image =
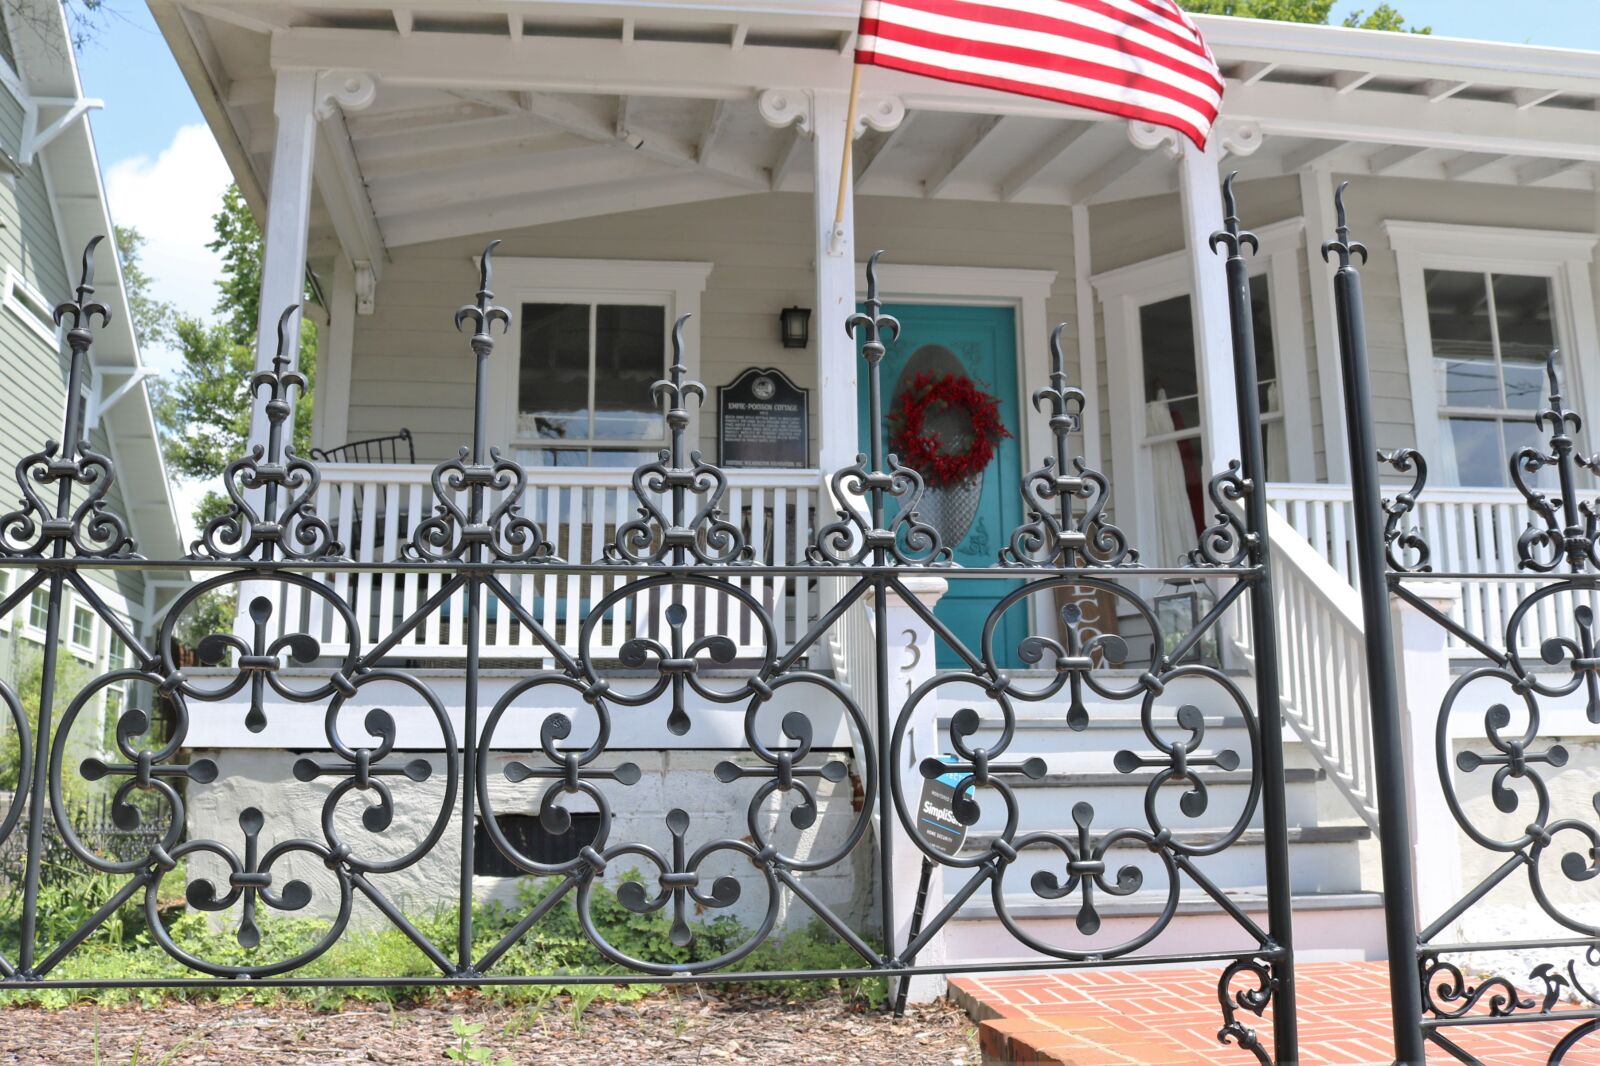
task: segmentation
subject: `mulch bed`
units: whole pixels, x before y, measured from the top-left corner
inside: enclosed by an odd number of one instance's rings
[[[297,1005],[259,1006],[177,1002],[155,1009],[75,1007],[56,1011],[28,1008],[0,1010],[0,1063],[54,1066],[255,1066],[259,1064],[446,1063],[446,1049],[454,1045],[452,1015],[485,1025],[476,1041],[493,1051],[492,1064],[508,1056],[515,1066],[550,1063],[565,1066],[736,1062],[774,1064],[902,1063],[953,1066],[978,1062],[975,1027],[963,1012],[945,1002],[910,1007],[902,1020],[835,1000],[796,1004],[747,994],[702,992],[687,988],[665,990],[631,1003],[593,1002],[578,1018],[567,999],[556,996],[541,1007],[494,1004],[472,995],[405,1009],[357,1002],[340,1011],[319,1011]]]

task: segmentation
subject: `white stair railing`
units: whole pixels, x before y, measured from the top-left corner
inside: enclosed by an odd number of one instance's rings
[[[1378,823],[1361,600],[1358,593],[1311,544],[1275,511],[1268,511],[1268,534],[1271,542],[1280,667],[1280,690],[1284,718],[1364,822],[1375,830]],[[1234,641],[1253,662],[1255,652],[1247,600],[1243,600]]]

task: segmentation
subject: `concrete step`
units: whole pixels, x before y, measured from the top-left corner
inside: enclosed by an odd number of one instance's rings
[[[1016,795],[1021,827],[1061,824],[1076,802],[1088,802],[1096,812],[1096,823],[1107,825],[1148,825],[1145,812],[1146,790],[1159,772],[1153,769],[1124,774],[1116,772],[1053,772],[1036,781],[1019,775],[1005,779]],[[1202,775],[1206,789],[1206,810],[1195,818],[1184,813],[1179,804],[1193,786],[1172,780],[1162,785],[1156,795],[1156,810],[1164,824],[1194,829],[1225,828],[1232,826],[1249,797],[1250,773],[1206,770]],[[1318,820],[1317,784],[1326,776],[1319,768],[1297,767],[1285,771],[1287,814],[1291,825],[1315,825]],[[991,790],[977,789],[975,797],[981,816],[970,832],[997,831],[1005,825],[1006,806]],[[1259,826],[1262,816],[1259,803],[1250,823]]]
[[[1350,892],[1358,889],[1361,883],[1359,843],[1372,835],[1370,829],[1363,824],[1303,827],[1289,829],[1291,888],[1296,893]],[[1196,867],[1222,889],[1248,891],[1260,889],[1266,884],[1264,834],[1260,829],[1246,829],[1239,839],[1219,854],[1194,858]],[[1035,871],[1054,873],[1058,883],[1066,882],[1065,855],[1058,847],[1039,843],[1020,849],[1016,861],[1008,865],[1003,889],[1008,897],[1037,900],[1029,885]],[[1141,871],[1144,889],[1164,894],[1169,881],[1162,858],[1148,851],[1138,839],[1118,840],[1106,853],[1106,880],[1114,885],[1121,870],[1130,866]],[[1190,847],[1202,847],[1223,838],[1216,830],[1175,830],[1174,839]],[[975,856],[985,851],[998,834],[991,832],[970,833],[958,857]],[[945,867],[946,891],[954,891],[971,875],[960,867]],[[1076,846],[1076,827],[1055,832]]]

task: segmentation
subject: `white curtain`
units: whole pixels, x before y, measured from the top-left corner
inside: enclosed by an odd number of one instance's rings
[[[1197,546],[1197,534],[1178,442],[1169,440],[1151,446],[1152,482],[1153,497],[1157,522],[1155,543],[1145,547],[1148,554],[1140,560],[1151,567],[1171,567],[1179,565],[1185,554]],[[1147,403],[1147,434],[1153,438],[1174,433],[1176,428],[1164,390],[1157,390],[1156,400]]]

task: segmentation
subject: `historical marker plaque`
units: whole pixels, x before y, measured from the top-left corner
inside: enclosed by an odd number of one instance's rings
[[[781,370],[751,367],[741,372],[733,382],[718,387],[718,423],[719,465],[730,468],[744,467],[806,468],[810,461],[809,434],[809,391],[793,384]]]

